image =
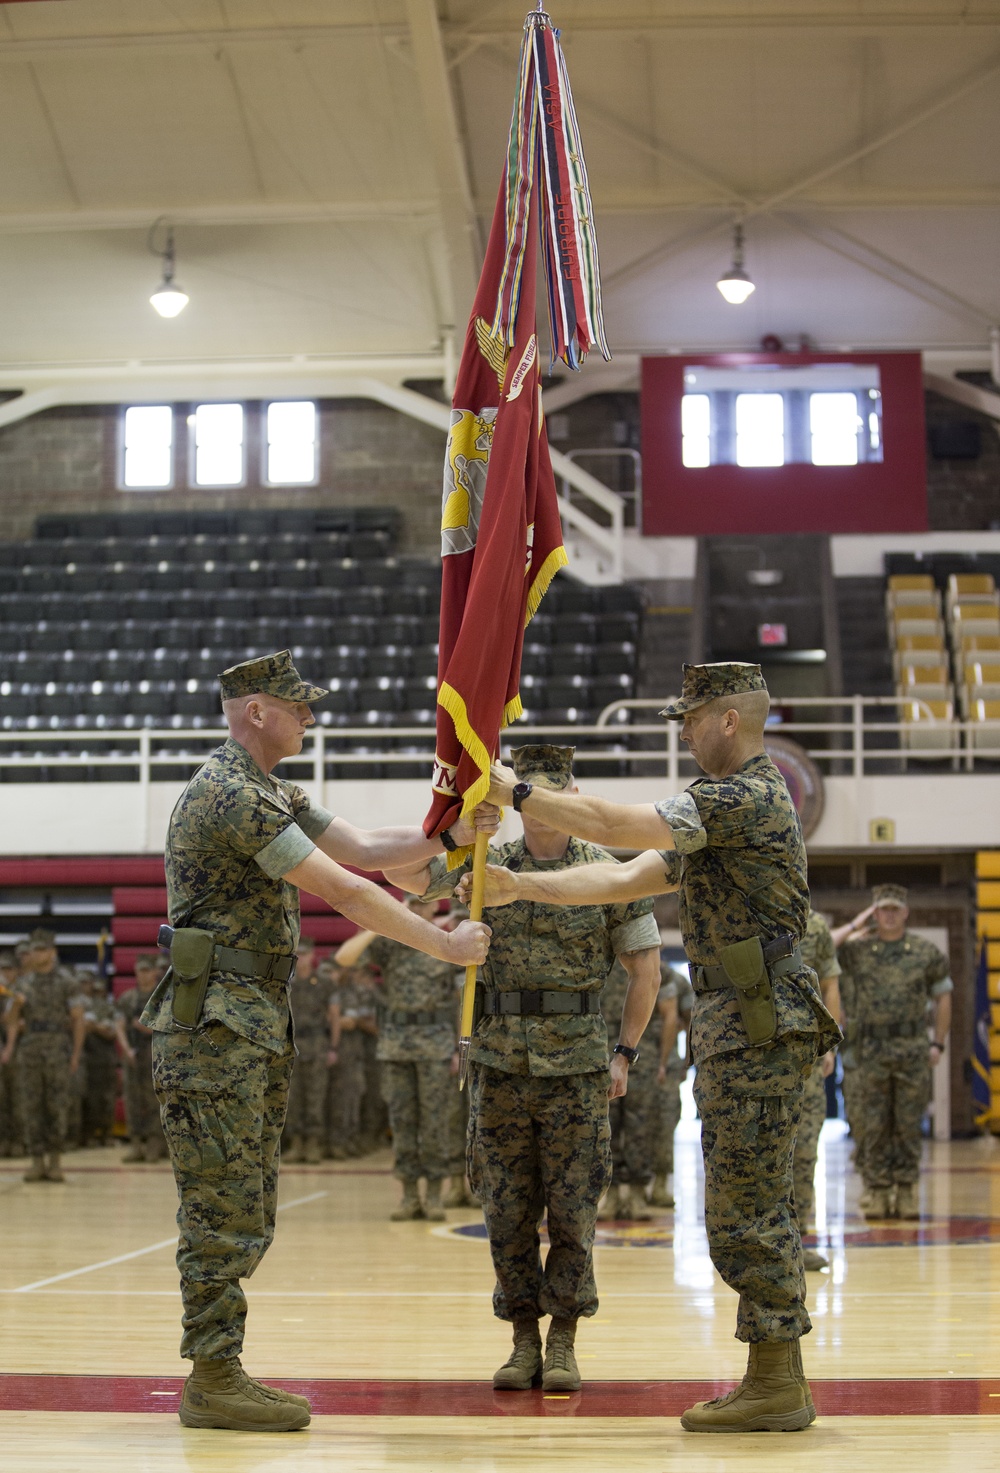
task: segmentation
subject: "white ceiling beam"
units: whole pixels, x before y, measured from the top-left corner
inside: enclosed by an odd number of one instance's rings
[[[930,373],[925,371],[923,375],[924,386],[966,407],[977,410],[995,420],[1000,421],[1000,392],[993,392],[975,385],[950,377]]]
[[[370,22],[335,24],[221,29],[190,29],[173,31],[86,35],[67,35],[21,39],[8,36],[0,37],[0,58],[33,58],[66,51],[105,51],[228,46],[295,45],[374,35],[405,37],[409,32],[404,24],[379,24],[374,20]]]
[[[861,35],[903,31],[981,31],[985,29],[1000,29],[1000,9],[976,12],[943,8],[934,11],[880,12],[860,16],[855,6],[841,10],[825,9],[805,3],[800,11],[787,10],[750,13],[743,11],[712,15],[694,8],[684,12],[623,15],[611,6],[607,15],[575,16],[564,23],[567,33],[593,34],[677,32],[706,35],[755,31],[788,31],[831,29]],[[481,21],[451,27],[447,35],[456,42],[509,37],[517,24],[512,20]]]
[[[428,149],[438,184],[451,298],[448,321],[441,327],[465,326],[477,285],[482,258],[478,217],[469,177],[466,151],[454,99],[435,0],[405,0],[414,60],[428,140]]]
[[[439,203],[432,198],[388,199],[381,200],[316,201],[300,204],[261,202],[192,206],[161,204],[154,208],[91,209],[0,213],[0,235],[35,234],[71,232],[81,233],[126,230],[147,230],[155,217],[164,216],[174,225],[215,226],[251,225],[276,226],[292,224],[351,223],[389,219],[423,225],[437,218]]]

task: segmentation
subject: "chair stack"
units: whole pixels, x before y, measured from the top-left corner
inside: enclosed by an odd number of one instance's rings
[[[889,577],[886,592],[886,614],[893,651],[896,693],[900,700],[900,719],[903,726],[901,745],[908,750],[934,753],[954,750],[958,733],[954,730],[955,698],[945,634],[941,596],[931,576],[922,574],[897,574]]]
[[[959,682],[961,710],[965,720],[972,723],[971,744],[974,749],[1000,754],[1000,597],[992,574],[953,574],[949,576],[946,603],[948,629],[955,667]]]

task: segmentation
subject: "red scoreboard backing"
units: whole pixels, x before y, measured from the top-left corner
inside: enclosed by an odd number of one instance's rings
[[[722,533],[826,532],[831,533],[927,531],[926,461],[922,367],[919,353],[860,353],[692,354],[642,359],[641,427],[643,470],[643,531],[645,535],[696,535]],[[690,469],[682,464],[681,413],[685,369],[692,366],[734,367],[765,364],[793,367],[837,363],[872,364],[879,368],[882,399],[883,462],[846,466],[785,465],[774,467],[742,467],[729,464]]]

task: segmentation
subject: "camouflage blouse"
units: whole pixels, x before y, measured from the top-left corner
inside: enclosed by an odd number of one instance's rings
[[[492,928],[491,946],[479,978],[488,990],[544,989],[600,992],[618,954],[659,947],[659,932],[652,915],[651,898],[624,904],[561,907],[526,901],[484,911],[484,919]],[[584,1015],[490,1016],[480,1019],[470,1054],[471,1060],[508,1073],[554,1076],[597,1071],[608,1067],[607,1031],[601,1014]],[[563,857],[552,862],[533,859],[522,838],[490,851],[490,863],[522,872],[555,871],[582,864],[615,862],[608,850],[571,838]],[[451,892],[467,866],[448,872],[444,855],[431,862],[431,884],[425,894],[429,900]]]
[[[18,1047],[42,1046],[43,1041],[65,1043],[68,1049],[72,1033],[71,1012],[83,1003],[78,981],[68,969],[58,966],[50,973],[28,973],[17,980],[13,993],[21,998],[21,1032]]]
[[[755,935],[765,942],[788,932],[800,941],[805,932],[809,910],[805,849],[799,820],[785,782],[769,757],[762,753],[749,759],[737,773],[722,779],[701,779],[678,796],[658,802],[656,808],[671,828],[676,849],[663,852],[668,878],[679,883],[679,925],[691,965],[717,965],[723,948]],[[749,1047],[734,989],[718,989],[696,996],[692,1018],[692,1055],[696,1064],[712,1056]],[[825,1050],[839,1040],[839,1030],[818,999],[812,972],[807,967],[774,981],[778,1037],[789,1033],[816,1034],[823,1030]]]
[[[869,1053],[874,1040],[865,1038],[866,1029],[887,1030],[900,1026],[904,1029],[915,1030],[922,1041],[929,1000],[953,989],[948,958],[930,941],[908,930],[899,942],[865,938],[845,943],[839,951],[847,982],[845,1006],[851,1023],[850,1033],[857,1036]]]
[[[380,1012],[377,1056],[380,1060],[397,1062],[448,1059],[456,1047],[460,995],[457,989],[464,976],[453,966],[386,937],[377,936],[366,951],[366,959],[381,969],[383,982],[382,1006]],[[437,1021],[409,1022],[398,1014],[416,1012],[441,1014]]]
[[[295,784],[265,774],[242,746],[230,737],[195,774],[175,807],[169,825],[165,859],[169,914],[172,925],[191,925],[213,932],[221,945],[280,955],[293,954],[299,938],[299,896],[297,888],[281,878],[313,852],[317,840],[334,818]],[[235,974],[213,974],[206,997],[203,1018],[221,1022],[237,1033],[276,1052],[284,1047],[289,1022],[286,987]],[[172,1030],[169,970],[154,992],[142,1020],[156,1031]]]

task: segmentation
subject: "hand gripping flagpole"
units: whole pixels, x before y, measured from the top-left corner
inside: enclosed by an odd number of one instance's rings
[[[466,969],[462,1003],[461,1035],[459,1043],[459,1090],[464,1089],[468,1072],[470,1051],[474,1024],[475,998],[478,970],[477,964],[470,964]],[[488,836],[485,832],[477,831],[474,853],[472,891],[470,903],[470,919],[477,922],[482,920],[488,846]]]

